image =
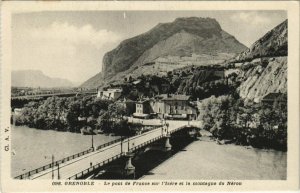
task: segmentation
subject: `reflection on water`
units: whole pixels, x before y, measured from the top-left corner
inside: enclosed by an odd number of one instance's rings
[[[219,145],[211,141],[200,141],[202,140],[194,142],[185,148],[186,151],[181,151],[148,173],[152,175],[146,175],[141,179],[188,179],[193,180],[197,179],[216,180],[227,180],[231,179],[242,180],[282,180],[286,179],[287,153],[273,150],[264,150],[251,148],[247,148],[242,146],[230,145]]]
[[[76,133],[64,132],[60,132],[49,130],[41,130],[25,127],[27,126],[12,126],[12,166],[12,175],[13,177],[44,165],[51,163],[51,157],[52,153],[55,157],[55,161],[63,158],[86,150],[91,147],[91,135],[84,135]],[[98,135],[94,135],[94,145],[95,147],[118,138],[114,136]]]

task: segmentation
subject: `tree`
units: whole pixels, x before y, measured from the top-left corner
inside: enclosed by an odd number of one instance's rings
[[[118,103],[113,103],[109,105],[108,108],[108,112],[112,118],[120,120],[122,119],[122,117],[126,115],[126,110],[124,106]]]
[[[97,122],[96,127],[104,131],[105,132],[110,132],[110,117],[108,112],[104,112],[97,118]]]

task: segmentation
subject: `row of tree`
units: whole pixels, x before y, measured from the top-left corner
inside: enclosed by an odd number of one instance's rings
[[[113,132],[122,135],[128,135],[134,133],[127,121],[123,119],[123,115],[125,115],[125,108],[121,104],[106,100],[100,100],[91,96],[86,96],[84,97],[50,97],[44,100],[30,102],[23,107],[21,115],[17,116],[16,123],[18,125],[27,125],[27,126],[39,129],[76,132],[80,132],[80,129],[87,126],[93,129],[100,129],[105,132]]]
[[[201,109],[199,118],[203,121],[205,129],[210,131],[214,136],[220,140],[229,140],[237,144],[244,145],[250,145],[261,148],[271,148],[283,150],[287,149],[287,104],[277,104],[249,103],[246,104],[242,99],[236,99],[229,95],[217,97],[213,96],[203,101],[200,108]]]

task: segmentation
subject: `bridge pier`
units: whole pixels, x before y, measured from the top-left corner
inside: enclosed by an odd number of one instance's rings
[[[202,130],[199,128],[197,128],[197,138],[200,139],[198,138],[202,137],[202,135],[200,131]]]
[[[133,175],[135,174],[135,168],[132,164],[132,159],[134,155],[133,153],[129,152],[125,155],[125,156],[127,160],[126,163],[124,170],[124,175],[127,176],[134,174]]]
[[[195,139],[199,139],[199,137],[201,137],[200,133],[198,128],[192,128],[188,130],[188,133],[190,137]]]
[[[165,141],[164,151],[166,151],[166,152],[171,150],[172,149],[172,145],[170,143],[170,136],[171,138],[170,134],[168,134],[164,137],[166,138]]]

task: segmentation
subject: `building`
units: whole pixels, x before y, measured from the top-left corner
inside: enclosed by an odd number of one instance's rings
[[[266,95],[262,98],[261,102],[264,104],[274,105],[275,103],[279,106],[277,107],[281,107],[285,105],[286,107],[287,103],[287,94],[283,93],[279,93],[281,92],[277,93],[270,93]]]
[[[150,105],[150,100],[148,99],[144,99],[146,100],[141,100],[136,102],[136,110],[134,114],[133,112],[133,116],[139,118],[149,118],[151,113],[153,112]]]
[[[126,111],[126,115],[129,116],[136,112],[136,102],[132,100],[124,98],[125,99],[119,100],[116,102],[121,105],[125,108]]]
[[[197,110],[190,102],[190,96],[185,95],[171,94],[163,94],[155,97],[151,99],[147,99],[142,101],[138,101],[136,104],[136,111],[134,114],[135,117],[145,117],[156,116],[160,118],[173,119],[196,119],[197,115]]]
[[[103,99],[112,100],[116,100],[120,98],[122,94],[122,89],[118,88],[109,88],[109,89],[102,91],[104,90],[100,91],[102,90],[98,90],[97,97]]]
[[[22,114],[22,112],[23,108],[14,108],[14,115],[18,116]]]
[[[177,119],[196,119],[197,115],[197,111],[195,107],[190,103],[190,96],[186,95],[172,94],[163,94],[158,96],[157,96],[155,101],[151,101],[153,102],[151,104],[154,109],[155,113],[157,113],[158,117],[164,118]]]

